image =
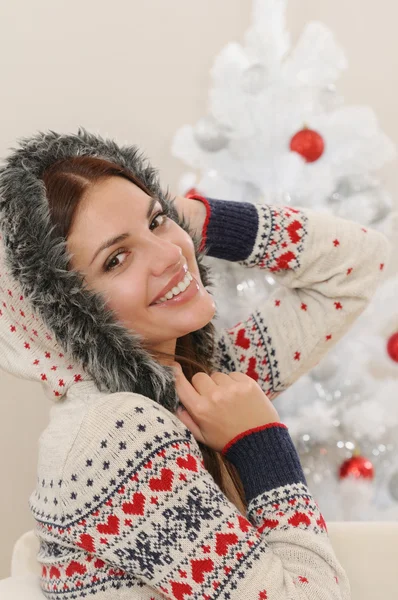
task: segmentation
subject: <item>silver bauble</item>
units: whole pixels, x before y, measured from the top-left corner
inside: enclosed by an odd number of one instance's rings
[[[328,199],[330,204],[334,206],[334,211],[337,216],[347,219],[358,221],[365,225],[371,225],[379,222],[383,220],[388,216],[392,209],[393,204],[390,195],[382,186],[379,180],[373,176],[368,174],[361,175],[356,175],[342,177],[337,183],[335,190]]]
[[[194,138],[202,150],[210,152],[217,152],[223,149],[228,145],[229,139],[225,129],[218,123],[214,117],[210,116],[205,116],[198,121],[194,128]]]
[[[357,175],[346,176],[342,177],[338,180],[334,194],[341,198],[346,198],[358,193],[377,188],[380,186],[380,181],[371,175],[367,174],[355,174]]]
[[[374,224],[384,220],[390,213],[393,207],[393,203],[391,197],[387,191],[380,187],[379,189],[375,190],[375,193],[373,201],[373,216],[370,224]]]

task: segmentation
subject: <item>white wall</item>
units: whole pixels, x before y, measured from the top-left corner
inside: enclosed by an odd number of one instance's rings
[[[0,157],[4,156],[18,137],[31,135],[38,130],[75,131],[79,125],[119,140],[141,145],[172,190],[185,166],[170,155],[170,143],[176,129],[182,124],[195,122],[206,110],[209,70],[216,54],[231,40],[240,40],[249,23],[251,0],[114,0],[108,3],[103,0],[14,0],[0,3],[0,107]],[[394,0],[291,0],[287,19],[294,39],[308,20],[319,19],[332,28],[346,51],[350,67],[342,77],[340,86],[347,103],[369,104],[374,108],[385,131],[398,143],[397,89],[398,43],[395,39],[398,5]],[[47,423],[49,403],[42,395],[40,387],[1,373],[0,391],[0,470],[2,485],[0,500],[1,523],[0,578],[8,575],[12,544],[23,532],[34,527],[28,508],[28,497],[34,487],[38,436]],[[397,196],[398,182],[395,163],[381,172],[388,186]]]

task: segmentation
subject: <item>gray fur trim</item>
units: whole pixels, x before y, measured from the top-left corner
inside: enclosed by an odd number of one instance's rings
[[[78,361],[94,381],[100,391],[119,392],[131,391],[148,396],[174,413],[178,403],[171,369],[160,365],[141,345],[142,338],[123,327],[110,310],[106,309],[103,297],[84,288],[82,275],[67,269],[69,257],[64,239],[55,235],[51,224],[45,189],[41,176],[46,167],[63,158],[80,155],[88,155],[104,158],[124,167],[141,179],[153,195],[158,196],[162,206],[167,207],[171,217],[186,231],[190,233],[187,222],[181,221],[169,196],[162,191],[157,172],[140,152],[137,146],[119,146],[114,141],[89,133],[80,127],[77,134],[58,134],[52,131],[39,133],[32,137],[19,140],[20,146],[6,160],[0,171],[0,223],[6,250],[6,260],[11,276],[19,282],[26,298],[54,335],[64,351]],[[214,349],[214,326],[211,322],[193,334],[195,347],[201,356],[212,359]],[[207,287],[212,285],[208,266],[202,263],[205,252],[199,253],[200,240],[192,235],[202,283]]]

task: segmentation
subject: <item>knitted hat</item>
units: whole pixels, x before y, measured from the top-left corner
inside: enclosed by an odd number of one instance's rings
[[[41,382],[47,395],[54,400],[62,398],[73,388],[73,394],[91,389],[100,393],[135,392],[149,397],[174,412],[178,403],[171,369],[158,363],[140,344],[140,336],[124,327],[105,305],[105,300],[100,294],[84,288],[82,275],[67,269],[69,257],[65,239],[57,237],[51,224],[46,189],[41,177],[47,167],[57,161],[69,157],[86,155],[103,158],[123,167],[139,178],[153,195],[157,196],[162,206],[186,233],[190,233],[187,222],[180,219],[174,206],[161,189],[156,172],[136,146],[118,146],[114,141],[105,139],[79,128],[78,134],[58,134],[52,131],[19,140],[20,147],[9,155],[0,171],[0,367],[17,376]],[[212,356],[214,327],[211,322],[193,333],[195,346],[202,355]],[[206,252],[199,252],[200,240],[192,236],[201,279],[204,286],[211,284],[208,267],[201,262]]]

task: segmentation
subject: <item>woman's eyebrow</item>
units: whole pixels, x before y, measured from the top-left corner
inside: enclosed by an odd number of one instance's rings
[[[89,266],[93,263],[96,258],[102,251],[123,240],[127,238],[131,234],[127,233],[120,234],[111,238],[106,241],[99,247],[95,253]],[[158,200],[156,197],[151,197],[148,208],[146,216],[147,220],[149,219],[153,211],[154,206]]]

